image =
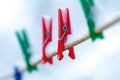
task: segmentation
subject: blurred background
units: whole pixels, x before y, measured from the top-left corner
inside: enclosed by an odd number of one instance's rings
[[[25,67],[25,64],[24,57],[15,34],[16,31],[20,31],[24,28],[26,30],[30,41],[32,46],[32,57],[31,62],[35,62],[39,60],[41,57],[42,34],[41,21],[41,17],[45,15],[52,16],[53,20],[53,39],[52,43],[49,44],[47,51],[49,53],[57,50],[57,42],[58,38],[57,34],[58,28],[58,8],[61,7],[67,7],[69,8],[71,21],[72,33],[71,37],[69,37],[68,43],[70,43],[78,39],[83,38],[81,37],[88,33],[88,28],[84,14],[80,3],[79,0],[0,0],[0,76],[3,76],[14,71],[14,66],[16,66],[17,65],[20,69]],[[76,58],[75,60],[71,60],[68,56],[68,51],[63,52],[65,56],[62,61],[58,61],[56,55],[54,58],[54,63],[53,65],[45,64],[46,65],[40,64],[38,66],[39,71],[35,71],[30,74],[27,72],[24,73],[23,80],[120,80],[120,47],[120,23],[117,23],[110,28],[106,30],[103,32],[105,37],[103,40],[98,39],[94,42],[93,43],[90,39],[74,47],[75,51]],[[97,27],[101,27],[102,25],[106,24],[110,21],[111,21],[120,15],[120,1],[118,0],[94,0],[97,7],[96,16],[96,23]],[[8,80],[14,80],[14,78],[12,78]]]

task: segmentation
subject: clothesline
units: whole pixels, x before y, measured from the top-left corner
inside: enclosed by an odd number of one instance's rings
[[[119,22],[120,22],[120,18],[118,15],[118,17],[111,21],[107,24],[100,27],[96,30],[96,33],[99,33],[103,31],[108,28],[109,28],[115,24]],[[71,47],[73,47],[85,41],[90,38],[90,35],[88,34],[82,37],[82,38],[75,41],[69,44],[65,45],[65,49],[63,50],[66,50]],[[14,77],[14,73],[10,73],[2,77],[0,77],[0,80],[7,80],[13,77]],[[56,55],[57,55],[57,51],[55,51],[47,55],[47,58],[50,58]],[[37,65],[41,63],[41,58],[40,60],[36,62],[31,64],[33,66]],[[26,68],[21,68],[23,69],[20,69],[21,74],[22,73],[26,71]]]

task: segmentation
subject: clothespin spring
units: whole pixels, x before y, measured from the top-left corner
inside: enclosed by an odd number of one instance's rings
[[[62,36],[62,37],[58,39],[61,40],[64,38],[64,37],[68,29],[66,25],[64,25],[63,28],[64,32],[65,31]]]
[[[46,32],[46,35],[47,37],[44,43],[42,44],[45,45],[46,44],[50,36],[50,32]]]

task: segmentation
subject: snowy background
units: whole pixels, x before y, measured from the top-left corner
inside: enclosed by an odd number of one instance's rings
[[[72,30],[72,35],[69,39],[68,43],[69,43],[76,40],[81,38],[83,36],[88,33],[88,29],[87,26],[81,5],[79,1],[80,0],[0,0],[0,77],[4,76],[9,73],[13,72],[15,64],[16,66],[17,64],[19,68],[21,68],[25,67],[25,62],[19,44],[15,35],[15,31],[21,31],[22,29],[26,29],[30,41],[32,46],[33,56],[31,60],[31,62],[33,62],[38,61],[41,57],[41,49],[42,41],[41,43],[42,38],[41,33],[42,33],[41,28],[41,17],[45,15],[52,16],[53,20],[53,40],[51,44],[49,46],[52,48],[48,48],[48,53],[55,51],[57,48],[57,42],[58,38],[57,35],[58,25],[57,16],[58,8],[61,7],[68,7],[70,11],[71,24]],[[101,40],[99,39],[94,42],[91,41],[91,39],[88,40],[83,43],[78,45],[73,48],[75,48],[76,60],[71,60],[67,55],[68,51],[65,51],[65,56],[63,60],[62,61],[58,61],[56,55],[54,58],[54,64],[52,65],[47,64],[43,65],[43,64],[38,65],[38,71],[34,71],[34,72],[30,74],[26,72],[22,75],[24,75],[23,80],[120,80],[120,36],[120,23],[116,24],[112,27],[104,31],[105,40]],[[112,20],[120,14],[120,1],[118,0],[95,0],[96,5],[98,10],[97,15],[96,22],[98,27],[107,23]],[[12,78],[8,80],[14,80]]]

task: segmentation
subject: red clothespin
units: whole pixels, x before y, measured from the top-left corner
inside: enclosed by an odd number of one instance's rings
[[[46,53],[46,48],[48,44],[52,41],[52,18],[47,16],[43,16],[45,17],[42,17],[42,22],[43,36],[43,40],[42,53],[42,62],[44,63],[48,62],[48,63],[52,64],[53,62],[52,58],[49,58],[48,60]]]
[[[64,56],[63,56],[62,52],[64,51],[64,45],[67,40],[67,36],[71,34],[71,29],[70,20],[69,9],[67,8],[59,8],[58,11],[58,39],[59,37],[58,44],[58,55],[57,53],[58,60],[62,60]],[[70,49],[69,47],[69,52],[68,56],[72,59],[75,59],[74,50],[74,49],[72,46]]]

